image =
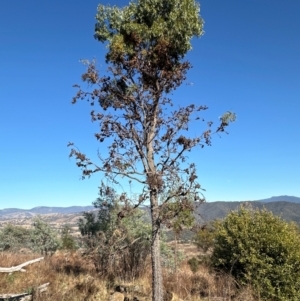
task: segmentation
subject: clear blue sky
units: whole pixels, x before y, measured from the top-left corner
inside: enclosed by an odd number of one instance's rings
[[[200,183],[207,190],[205,194],[208,201],[231,201],[252,200],[286,194],[300,197],[300,35],[300,1],[259,0],[201,0],[201,14],[205,21],[205,36],[193,41],[193,50],[187,55],[194,67],[188,74],[189,85],[184,84],[174,95],[174,100],[181,104],[194,103],[208,105],[210,109],[203,116],[216,121],[225,110],[233,110],[239,119],[229,128],[229,135],[215,136],[211,147],[194,151],[189,160],[197,164]],[[97,124],[91,124],[89,113],[90,108],[85,101],[71,106],[71,99],[76,90],[71,85],[80,82],[80,75],[85,70],[78,60],[97,58],[104,73],[106,69],[104,62],[105,47],[93,39],[94,21],[98,0],[50,1],[26,0],[1,0],[0,11],[0,208],[18,207],[88,205],[97,197],[99,183],[102,178],[100,174],[84,181],[80,180],[81,171],[77,168],[74,161],[68,158],[69,150],[66,146],[69,141],[75,142],[78,147],[90,157],[94,157],[98,147],[103,153],[106,149],[96,142],[93,135],[97,128]],[[112,0],[108,3],[123,6],[128,2]],[[193,134],[206,128],[191,128]]]

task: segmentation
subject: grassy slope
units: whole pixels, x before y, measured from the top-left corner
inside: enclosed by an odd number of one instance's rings
[[[151,301],[151,290],[150,285],[151,281],[150,266],[146,269],[144,276],[139,279],[133,279],[129,282],[125,283],[120,278],[114,282],[101,279],[98,277],[91,261],[85,259],[77,253],[72,253],[64,251],[60,251],[51,257],[46,258],[45,260],[26,267],[26,273],[16,272],[10,275],[5,273],[0,273],[0,294],[11,293],[20,293],[27,292],[45,283],[50,282],[48,290],[40,295],[36,295],[34,301],[68,301],[109,300],[115,285],[120,284],[139,287],[139,293],[128,293],[129,300],[132,300],[134,294],[138,294],[139,301]],[[188,300],[192,301],[209,300],[220,300],[215,297],[229,300],[228,291],[240,297],[234,300],[252,301],[251,294],[246,290],[237,293],[235,285],[232,279],[227,275],[217,275],[206,267],[202,266],[196,273],[192,273],[185,260],[174,274],[167,270],[164,271],[164,282],[165,290],[173,292],[173,297],[172,301],[179,300]],[[32,255],[5,253],[0,253],[0,267],[6,267],[15,266],[32,259],[39,257],[41,255]],[[194,249],[191,254],[191,245],[180,245],[181,250],[187,248],[186,255],[195,255]]]

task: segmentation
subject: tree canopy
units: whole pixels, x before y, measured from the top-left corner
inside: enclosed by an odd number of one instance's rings
[[[191,48],[191,38],[194,36],[199,36],[203,34],[203,21],[199,14],[200,10],[199,4],[193,0],[140,0],[130,2],[128,6],[122,8],[100,5],[96,16],[95,37],[102,42],[108,41],[109,45],[109,50],[107,56],[107,60],[116,63],[124,56],[134,57],[136,54],[136,47],[143,49],[145,59],[153,64],[157,64],[162,63],[161,68],[167,63],[162,61],[161,54],[165,54],[163,58],[167,58],[174,63],[178,62]]]

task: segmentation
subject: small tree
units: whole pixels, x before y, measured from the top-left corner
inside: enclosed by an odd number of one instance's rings
[[[87,236],[91,238],[96,236],[99,231],[107,233],[112,231],[116,228],[115,225],[117,221],[117,215],[120,210],[120,206],[118,202],[118,198],[116,192],[102,184],[99,190],[99,197],[92,203],[97,210],[97,212],[83,212],[83,218],[79,218],[78,226],[82,236]]]
[[[290,224],[266,210],[253,210],[242,207],[239,211],[231,212],[223,221],[216,224],[215,244],[212,259],[214,266],[232,274],[242,284],[250,284],[255,290],[260,300],[288,301],[293,301],[300,300],[300,251],[299,247],[300,243],[299,230],[294,224]]]
[[[41,254],[48,255],[49,252],[54,252],[59,248],[60,244],[58,237],[58,233],[53,229],[52,229],[50,225],[44,221],[39,217],[35,217],[33,220],[33,228],[31,234],[31,238],[32,246],[33,250],[40,252]]]
[[[72,250],[76,250],[78,246],[77,245],[75,238],[71,235],[71,226],[67,224],[63,226],[61,232],[61,241],[60,248],[63,249]]]
[[[0,230],[0,251],[5,251],[7,250],[11,252],[13,251],[17,251],[23,248],[30,248],[30,230],[22,227],[11,224],[6,224],[4,228]]]
[[[196,232],[194,238],[194,242],[198,248],[202,250],[205,253],[210,250],[212,250],[214,246],[214,242],[215,232],[214,223],[209,223],[196,228]]]
[[[171,249],[165,244],[162,248],[162,257],[173,257],[173,270],[176,274],[177,278],[177,270],[179,262],[179,257],[182,257],[180,252],[178,252],[178,238],[184,229],[185,228],[191,228],[195,221],[194,211],[193,196],[186,195],[184,203],[181,201],[181,197],[175,197],[166,204],[161,213],[162,219],[169,230],[173,232],[174,236],[175,245],[173,249],[173,255],[170,254]],[[166,199],[167,196],[162,195],[162,199]],[[177,188],[175,185],[175,191]]]
[[[140,210],[136,210],[131,214],[120,218],[119,215],[123,212],[121,207],[117,200],[115,192],[111,189],[111,198],[105,201],[101,198],[105,196],[100,190],[100,196],[93,204],[99,210],[97,215],[91,212],[84,214],[84,218],[79,221],[79,228],[83,237],[87,251],[94,258],[96,267],[99,273],[112,280],[115,276],[119,276],[125,279],[131,279],[140,276],[144,270],[146,259],[150,252],[150,243],[151,229],[149,224],[145,222],[145,213]]]
[[[172,110],[172,100],[167,96],[182,84],[191,66],[189,62],[183,60],[185,55],[191,48],[191,40],[194,36],[198,37],[203,34],[203,21],[199,14],[200,8],[198,3],[193,0],[138,0],[130,2],[126,7],[122,8],[99,5],[96,17],[95,38],[102,43],[106,42],[108,47],[106,59],[109,66],[107,75],[100,76],[95,62],[85,61],[88,70],[82,75],[82,80],[89,84],[90,89],[84,91],[77,85],[79,89],[73,100],[73,104],[82,99],[88,100],[92,106],[98,101],[100,112],[91,111],[91,119],[100,123],[99,133],[94,134],[100,143],[106,141],[111,143],[108,149],[108,156],[98,153],[100,163],[94,162],[70,143],[71,149],[70,156],[74,156],[83,172],[83,178],[97,172],[102,172],[113,184],[117,184],[119,179],[123,178],[140,183],[144,189],[134,205],[134,209],[145,202],[150,202],[152,225],[152,240],[151,247],[153,300],[162,301],[163,297],[162,274],[160,258],[160,232],[163,221],[162,212],[167,203],[175,197],[180,197],[180,204],[185,207],[188,195],[192,195],[196,201],[201,198],[200,185],[197,181],[195,164],[186,164],[186,153],[196,146],[211,145],[212,122],[208,122],[207,129],[194,138],[186,135],[190,121],[203,120],[199,112],[206,110],[206,106],[196,105],[178,106],[178,109]],[[214,132],[223,132],[228,124],[235,119],[235,115],[228,112],[220,118],[220,124]],[[124,193],[120,195],[123,211],[120,218],[132,211],[128,210],[129,197]],[[159,202],[161,194],[169,191],[167,197]],[[172,188],[179,182],[177,189]]]
[[[81,235],[84,236],[92,237],[96,235],[96,234],[100,229],[100,225],[94,212],[84,212],[83,214],[83,218],[80,218],[78,222],[78,225]]]

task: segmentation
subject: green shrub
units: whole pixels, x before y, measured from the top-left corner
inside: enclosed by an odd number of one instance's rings
[[[58,238],[58,234],[56,230],[52,229],[50,225],[41,219],[41,217],[37,216],[33,219],[33,228],[31,231],[31,242],[32,246],[31,247],[34,251],[39,252],[43,255],[46,255],[54,253],[59,247],[60,246],[60,242]]]
[[[84,213],[83,218],[79,220],[78,226],[82,236],[83,246],[85,249],[85,253],[90,255],[94,262],[97,272],[104,277],[111,280],[115,278],[130,279],[138,277],[145,272],[146,263],[146,259],[150,252],[151,225],[145,222],[144,212],[140,210],[127,207],[127,211],[123,210],[122,204],[117,201],[117,196],[115,195],[110,199],[104,197],[100,192],[100,197],[93,203],[96,209],[99,209],[97,213],[91,212]]]
[[[17,251],[23,248],[30,248],[30,230],[28,229],[23,228],[23,227],[11,224],[7,224],[4,228],[0,230],[0,251],[7,251],[5,250],[12,252]]]
[[[69,250],[76,250],[78,247],[75,239],[71,234],[71,229],[70,225],[66,224],[67,225],[63,225],[61,233],[61,244],[60,248],[62,249]]]
[[[192,257],[192,258],[188,260],[188,265],[189,265],[192,272],[195,273],[199,270],[199,261],[196,257]]]
[[[194,237],[194,242],[198,248],[202,250],[205,253],[210,250],[212,250],[214,246],[214,242],[215,230],[213,224],[209,224],[204,226],[203,226],[197,231],[195,236]]]
[[[223,221],[216,223],[215,246],[212,256],[212,263],[216,267],[232,274],[242,284],[250,284],[254,289],[259,300],[286,301],[300,300],[300,247],[299,229],[293,224],[283,221],[280,217],[274,216],[271,212],[264,210],[254,210],[243,207],[238,211],[231,212]]]

